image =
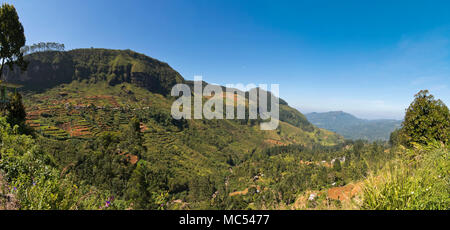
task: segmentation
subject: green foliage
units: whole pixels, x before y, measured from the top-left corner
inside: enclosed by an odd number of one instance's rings
[[[18,125],[21,132],[23,133],[25,132],[30,133],[30,129],[26,126],[25,122],[26,114],[25,108],[22,102],[22,96],[21,94],[16,92],[10,96],[10,103],[8,104],[7,113],[7,122],[13,126]]]
[[[85,49],[66,52],[40,52],[26,56],[43,72],[33,73],[33,79],[43,84],[49,73],[59,77],[48,85],[40,85],[40,89],[51,88],[41,93],[31,92],[25,96],[25,105],[36,113],[30,122],[37,127],[36,146],[45,157],[46,163],[40,165],[50,168],[52,176],[37,183],[38,193],[31,197],[20,191],[19,199],[29,208],[93,209],[98,208],[169,209],[260,209],[289,207],[294,204],[299,195],[310,190],[324,190],[365,178],[370,173],[378,170],[393,157],[385,144],[356,141],[344,141],[341,137],[329,131],[316,128],[307,121],[303,115],[283,102],[280,106],[280,127],[273,131],[260,131],[258,125],[259,120],[176,120],[171,117],[170,110],[174,98],[163,95],[172,83],[185,81],[165,64],[133,52],[96,49]],[[28,178],[35,178],[31,172],[15,173],[12,166],[4,168],[8,178],[26,191],[32,182]],[[51,198],[44,201],[45,205],[36,206],[36,200],[42,193]],[[28,161],[19,165],[31,165]],[[41,190],[49,188],[49,194]],[[55,199],[50,194],[58,194]],[[61,68],[53,68],[55,64]]]
[[[333,164],[333,169],[337,171],[338,172],[340,172],[342,169],[341,165],[340,160],[335,160]]]
[[[450,112],[446,105],[440,100],[435,100],[433,95],[429,94],[428,90],[422,90],[416,95],[414,100],[407,110],[401,131],[402,139],[405,144],[410,147],[415,143],[426,144],[431,140],[436,140],[444,143],[448,143],[450,139]]]
[[[83,146],[83,148],[77,147],[82,154],[78,154],[76,161],[72,169],[75,173],[75,176],[81,181],[95,186],[101,189],[107,190],[119,196],[123,194],[133,170],[134,166],[130,164],[125,153],[118,151],[118,145],[120,142],[120,138],[117,134],[110,132],[106,132],[101,135],[94,141],[87,145]]]
[[[0,73],[0,77],[2,77],[3,71],[5,66],[7,66],[11,69],[13,69],[15,65],[19,66],[22,70],[26,70],[27,64],[23,58],[23,54],[20,48],[25,45],[25,41],[24,29],[22,25],[19,20],[19,17],[14,6],[6,3],[3,3],[0,8]]]
[[[435,141],[429,143],[425,146],[416,145],[416,150],[403,150],[401,156],[378,174],[371,177],[367,182],[364,193],[364,199],[362,208],[367,209],[392,210],[438,210],[447,210],[450,206],[450,188],[449,184],[450,160],[450,148],[441,146],[441,144]]]
[[[152,92],[168,95],[173,85],[184,82],[184,80],[179,73],[175,71],[167,64],[141,54],[128,50],[87,49],[77,49],[65,52],[63,51],[50,51],[33,53],[24,57],[29,63],[29,68],[34,71],[29,71],[23,74],[30,76],[29,80],[21,82],[17,77],[19,73],[15,71],[9,71],[6,75],[7,79],[15,80],[16,82],[24,85],[26,89],[41,91],[57,86],[64,83],[68,84],[75,80],[78,81],[87,81],[92,84],[99,82],[107,82],[111,87],[123,83],[132,83],[137,86],[145,88]]]
[[[306,118],[306,117],[297,110],[286,105],[280,104],[280,112],[279,117],[280,115],[280,120],[293,125],[300,128],[305,131],[310,132],[314,131],[314,127]]]
[[[370,177],[366,182],[362,209],[400,210],[411,209],[409,210],[439,209],[444,210],[450,208],[450,189],[448,176],[450,171],[449,156],[450,151],[449,144],[450,119],[449,110],[442,101],[436,99],[425,89],[415,95],[415,99],[407,110],[402,128],[392,133],[390,139],[390,143],[397,158],[389,163],[384,169]],[[410,149],[405,149],[401,144],[406,145]]]
[[[23,54],[30,54],[36,52],[55,51],[64,51],[66,45],[54,42],[38,42],[40,43],[36,43],[30,46],[23,46],[21,50],[22,50]]]
[[[157,209],[162,207],[165,203],[167,198],[167,193],[164,191],[167,191],[167,172],[163,169],[150,164],[149,162],[142,160],[138,162],[137,166],[132,175],[129,182],[128,191],[128,195],[127,195],[136,209]]]
[[[189,186],[189,191],[190,199],[193,201],[202,201],[207,200],[207,201],[211,199],[213,194],[216,190],[214,186],[214,182],[213,181],[212,182],[210,177],[204,176],[200,176],[198,177],[194,177],[194,179],[190,181]]]
[[[389,142],[389,144],[392,146],[397,146],[401,144],[401,132],[400,134],[401,130],[399,129],[394,130],[390,135]]]
[[[0,163],[0,168],[9,182],[11,192],[16,195],[21,209],[97,209],[104,201],[108,195],[97,190],[93,190],[88,186],[74,184],[70,175],[65,176],[55,167],[50,156],[45,153],[35,142],[30,136],[22,135],[18,134],[18,126],[11,128],[4,117],[0,117],[0,133],[1,147],[0,152],[1,156]]]

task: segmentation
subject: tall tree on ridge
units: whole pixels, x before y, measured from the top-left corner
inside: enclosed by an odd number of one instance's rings
[[[403,143],[411,147],[412,143],[427,144],[428,141],[433,139],[445,143],[449,143],[450,129],[450,112],[446,105],[440,100],[436,100],[433,95],[429,94],[429,90],[422,90],[417,94],[415,95],[415,99],[406,112],[405,118],[400,132]]]
[[[14,6],[4,3],[0,8],[0,71],[0,80],[3,73],[4,67],[7,66],[12,70],[14,67],[16,65],[20,67],[22,71],[25,71],[27,67],[27,63],[23,58],[23,54],[21,49],[25,44],[26,38],[25,40],[24,29],[22,25],[19,20],[19,17]]]

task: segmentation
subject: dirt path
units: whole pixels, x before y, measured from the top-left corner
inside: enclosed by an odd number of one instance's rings
[[[15,198],[14,194],[12,194],[8,193],[9,189],[6,181],[5,181],[3,176],[1,172],[0,173],[0,210],[17,210],[19,209],[19,205],[17,200]]]

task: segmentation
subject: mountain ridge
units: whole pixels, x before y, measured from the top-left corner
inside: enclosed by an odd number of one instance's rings
[[[349,139],[362,139],[371,141],[380,140],[384,141],[389,140],[390,133],[401,126],[402,121],[393,119],[374,119],[372,120],[359,118],[349,113],[342,111],[331,111],[322,113],[314,112],[305,114],[308,120],[313,124],[317,126],[340,134]]]
[[[193,87],[193,81],[184,78],[168,64],[140,53],[129,50],[120,50],[90,48],[86,49],[76,49],[68,51],[47,51],[34,53],[24,56],[25,60],[29,62],[28,71],[22,72],[17,68],[12,71],[8,69],[5,72],[5,79],[9,82],[24,85],[25,90],[41,93],[63,84],[69,84],[75,81],[94,85],[102,82],[112,87],[125,83],[129,83],[146,89],[153,93],[169,96],[171,89],[175,84],[183,83]],[[280,98],[280,120],[300,128],[306,131],[312,131],[315,129],[302,113],[295,109],[290,107],[284,100]],[[246,96],[246,100],[248,100],[248,92],[244,92]],[[208,84],[203,81],[203,85]]]
[[[26,89],[35,90],[44,90],[62,84],[67,84],[75,80],[86,80],[92,83],[99,81],[105,81],[112,86],[125,82],[131,83],[146,88],[151,91],[165,95],[169,94],[172,86],[178,83],[184,83],[184,79],[178,72],[174,70],[166,63],[139,53],[130,50],[92,49],[76,49],[68,51],[52,51],[38,52],[27,55],[24,58],[29,64],[27,71],[22,72],[17,68],[12,71],[8,70],[5,71],[5,79],[13,83],[23,84]]]

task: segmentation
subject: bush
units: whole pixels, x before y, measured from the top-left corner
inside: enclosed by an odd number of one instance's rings
[[[53,165],[51,158],[44,152],[41,149],[30,136],[18,134],[18,125],[11,128],[4,117],[0,117],[0,139],[1,145],[0,152],[1,156],[0,163],[0,168],[3,172],[10,185],[10,192],[14,194],[18,200],[21,209],[40,209],[97,209],[109,200],[109,194],[100,192],[87,186],[77,185],[72,182],[70,175],[64,176]],[[107,207],[115,207],[110,202]]]

